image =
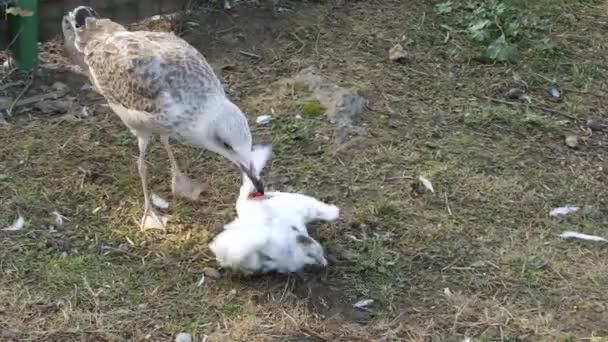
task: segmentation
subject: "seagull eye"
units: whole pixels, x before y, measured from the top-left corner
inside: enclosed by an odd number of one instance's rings
[[[224,140],[218,136],[215,137],[218,144],[222,146],[226,149],[230,151],[233,151],[233,149],[232,145],[231,145]]]

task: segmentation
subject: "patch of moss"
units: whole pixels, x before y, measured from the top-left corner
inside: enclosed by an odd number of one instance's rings
[[[312,101],[307,101],[303,102],[298,105],[298,108],[304,115],[312,117],[317,117],[325,113],[326,109],[319,101],[315,100],[310,100]]]

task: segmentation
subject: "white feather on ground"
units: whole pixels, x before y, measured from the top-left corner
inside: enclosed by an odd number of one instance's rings
[[[561,234],[560,235],[561,238],[566,239],[577,239],[591,241],[604,242],[608,242],[608,240],[604,238],[599,236],[580,233],[572,231],[566,231]]]
[[[2,229],[4,231],[16,231],[20,230],[24,227],[25,223],[23,216],[22,216],[19,214],[15,220],[8,226]]]
[[[210,247],[221,266],[231,268],[247,274],[256,273],[265,273],[273,271],[284,273],[296,272],[308,265],[326,266],[327,262],[322,246],[308,235],[306,224],[316,220],[335,221],[339,215],[339,208],[319,201],[309,196],[295,193],[268,192],[261,198],[248,198],[255,190],[248,177],[243,174],[243,181],[236,207],[238,217],[224,227],[224,231],[211,242]],[[259,173],[270,156],[270,147],[255,147],[253,154],[254,169]]]
[[[563,206],[565,207],[560,207],[552,209],[549,214],[552,217],[561,217],[567,215],[571,213],[577,212],[580,208],[576,206]]]

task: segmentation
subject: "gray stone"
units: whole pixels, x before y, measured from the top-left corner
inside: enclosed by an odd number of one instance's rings
[[[318,75],[315,67],[309,67],[299,72],[292,80],[296,83],[300,83],[305,85],[316,99],[326,108],[326,115],[329,121],[336,126],[339,139],[343,142],[351,133],[363,133],[362,128],[354,127],[354,120],[363,110],[367,104],[367,100],[360,96],[356,90],[342,87],[335,84]]]

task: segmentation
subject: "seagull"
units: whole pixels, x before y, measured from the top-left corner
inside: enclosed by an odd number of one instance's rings
[[[65,15],[63,19],[73,34],[64,37],[68,45],[73,45],[85,70],[96,91],[106,99],[110,107],[137,138],[139,151],[137,166],[144,197],[144,214],[140,222],[140,229],[145,232],[147,217],[152,216],[159,224],[155,228],[166,230],[165,224],[152,207],[147,187],[145,155],[151,137],[158,136],[170,160],[172,180],[173,195],[197,199],[203,187],[181,173],[169,142],[170,138],[194,147],[207,149],[224,157],[236,165],[243,172],[249,176],[256,189],[263,193],[264,187],[254,171],[251,160],[252,138],[247,119],[238,106],[229,100],[220,81],[202,54],[184,40],[169,32],[129,31],[123,26],[107,18],[100,18],[92,7],[80,5]]]

